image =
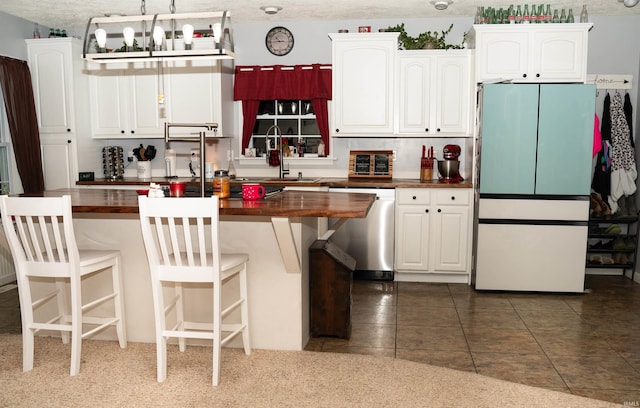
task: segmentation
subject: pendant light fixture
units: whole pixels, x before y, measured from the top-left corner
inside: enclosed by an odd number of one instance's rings
[[[170,4],[170,14],[145,15],[145,0],[141,0],[141,15],[135,16],[110,15],[103,17],[94,17],[89,20],[85,33],[83,52],[83,59],[101,63],[114,62],[129,62],[165,59],[171,60],[214,59],[235,59],[234,46],[230,15],[229,11],[182,13],[175,13],[174,0]],[[194,37],[202,37],[197,39],[197,47],[194,47]],[[95,40],[96,46],[94,51],[91,45]],[[135,45],[137,39],[140,46]]]

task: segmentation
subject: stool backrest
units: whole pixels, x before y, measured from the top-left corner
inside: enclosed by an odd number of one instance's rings
[[[151,273],[161,281],[200,282],[218,281],[220,274],[219,216],[218,197],[154,198],[139,196],[139,209],[143,239],[147,253]]]
[[[17,273],[29,276],[68,277],[74,273],[79,277],[79,255],[73,228],[71,200],[69,195],[59,197],[18,197],[0,196],[0,210],[4,229],[14,260]]]

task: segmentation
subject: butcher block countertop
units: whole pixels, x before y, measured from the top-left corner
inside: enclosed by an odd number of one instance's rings
[[[310,191],[283,191],[260,200],[246,201],[241,198],[229,198],[220,200],[220,215],[272,216],[279,217],[320,217],[343,218],[365,218],[375,199],[375,194],[346,194]],[[64,195],[71,195],[73,213],[138,213],[138,195],[136,191],[131,189],[118,189],[83,188],[79,189],[59,189],[36,194],[21,194],[25,196],[56,197]],[[165,199],[182,199],[180,198],[157,198],[158,200]]]
[[[387,179],[336,178],[308,178],[306,177],[299,181],[294,177],[287,177],[283,179],[273,178],[259,178],[250,177],[246,178],[237,178],[231,181],[231,185],[252,182],[268,185],[297,186],[306,187],[361,188],[472,188],[472,183],[466,181],[459,183],[446,183],[435,180],[428,182],[422,182],[418,179],[403,179],[399,178]],[[97,179],[94,181],[80,181],[76,182],[77,185],[88,186],[112,186],[116,185],[129,186],[148,186],[150,182],[161,184],[169,184],[171,180],[183,182],[190,184],[199,184],[199,179],[187,177],[169,179],[162,177],[157,177],[147,180],[142,180],[135,178],[127,178],[116,180]]]

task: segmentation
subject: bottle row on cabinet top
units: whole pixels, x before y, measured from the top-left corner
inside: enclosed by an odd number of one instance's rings
[[[518,4],[515,8],[512,4],[506,9],[502,8],[496,9],[492,7],[477,7],[475,19],[475,24],[517,24],[540,23],[575,23],[573,9],[568,9],[562,8],[560,12],[555,8],[552,13],[550,4],[546,4],[546,8],[542,3],[538,6],[525,4],[524,7]],[[588,22],[588,15],[586,5],[583,5],[580,17],[580,22],[584,23]]]

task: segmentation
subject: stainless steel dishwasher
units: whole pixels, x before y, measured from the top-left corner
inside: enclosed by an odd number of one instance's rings
[[[355,218],[349,219],[329,238],[333,242],[356,260],[354,279],[393,280],[395,228],[395,189],[330,188],[330,192],[359,193],[376,194],[376,199],[366,219],[359,219]],[[333,225],[337,220],[331,218],[328,225]]]

